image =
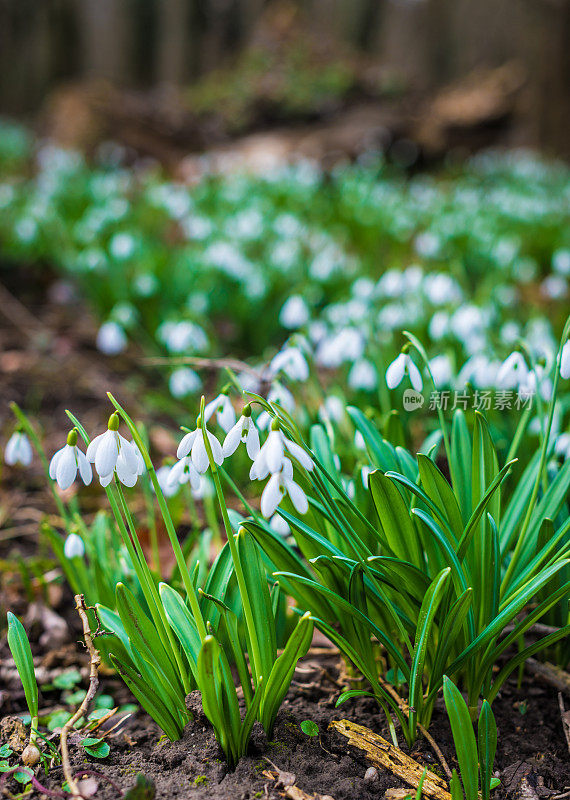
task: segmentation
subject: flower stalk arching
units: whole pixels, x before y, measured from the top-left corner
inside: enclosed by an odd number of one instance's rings
[[[171,515],[147,449],[133,421],[110,392],[106,393],[111,402],[123,418],[140,452],[153,485],[168,535],[183,582],[189,603],[202,641],[204,640],[207,634],[203,618],[200,609],[198,599],[174,526]]]
[[[202,430],[203,438],[218,499],[228,542],[234,566],[250,643],[252,650],[252,659],[256,686],[262,679],[262,666],[261,656],[255,630],[253,614],[245,580],[226,505],[217,465],[214,458],[204,418],[205,399],[203,395],[201,400],[198,427]]]
[[[168,640],[172,657],[178,668],[184,687],[189,686],[187,672],[182,662],[177,648],[154,580],[136,534],[136,530],[121,489],[117,481],[115,488],[110,485],[104,487],[110,507],[118,527],[122,539],[134,568],[154,623],[157,629]],[[89,443],[89,437],[83,426],[71,412],[65,411],[78,430],[87,446]],[[122,504],[125,516],[120,512]]]

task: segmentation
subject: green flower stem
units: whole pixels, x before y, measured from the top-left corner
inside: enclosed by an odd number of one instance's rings
[[[111,393],[108,394],[109,399],[122,416],[130,431],[141,453],[151,481],[153,485],[160,509],[185,589],[201,640],[203,641],[207,634],[198,599],[174,526],[171,515],[147,449],[136,427],[131,419]]]
[[[49,474],[49,464],[39,438],[34,428],[25,414],[15,402],[11,402],[10,408],[33,444],[42,464],[47,480],[49,486],[60,515],[64,520],[66,529],[70,522],[69,516],[65,505],[60,497],[54,487],[54,483]]]
[[[220,471],[224,479],[241,502],[250,515],[255,519],[259,518],[260,516],[259,512],[254,508],[253,508],[225,469],[221,468]]]
[[[208,438],[206,425],[204,419],[205,399],[202,395],[199,422],[201,428],[219,503],[223,521],[233,562],[247,628],[252,651],[251,655],[253,664],[256,686],[262,678],[261,657],[255,630],[253,614],[245,580],[226,505],[217,466],[214,460],[211,446]]]
[[[504,594],[517,568],[520,553],[525,543],[525,537],[528,530],[537,499],[542,479],[542,475],[545,468],[557,394],[560,375],[560,370],[563,347],[570,334],[570,317],[568,317],[562,335],[554,368],[555,369],[552,393],[547,422],[542,444],[539,466],[532,493],[520,533],[517,538],[517,542],[503,580],[501,588],[501,596]]]
[[[122,489],[118,480],[115,480],[115,491],[119,498],[124,517],[126,520],[131,540],[134,542],[136,553],[142,566],[147,580],[152,589],[152,598],[154,602],[162,628],[168,639],[171,651],[174,656],[174,659],[186,693],[190,692],[190,685],[187,672],[185,668],[171,627],[166,616],[166,614],[151,573],[147,563],[135,529],[134,522],[131,515]]]
[[[141,481],[143,492],[146,509],[147,522],[149,531],[151,550],[152,568],[160,578],[162,573],[161,568],[159,547],[158,544],[158,534],[155,515],[154,504],[154,500],[152,494],[151,485],[147,478]]]

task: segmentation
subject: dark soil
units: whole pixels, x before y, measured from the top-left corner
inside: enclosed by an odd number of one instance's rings
[[[268,742],[261,728],[255,727],[249,751],[233,772],[228,770],[209,724],[199,711],[187,727],[181,740],[172,743],[161,736],[160,728],[144,713],[128,721],[123,731],[112,740],[110,754],[103,762],[87,757],[75,747],[72,752],[73,766],[101,772],[124,790],[133,785],[139,772],[156,783],[156,798],[186,798],[194,800],[250,800],[255,797],[276,799],[286,796],[278,778],[278,770],[293,774],[295,785],[309,794],[331,795],[335,800],[370,800],[383,797],[387,789],[410,788],[391,773],[379,770],[373,781],[364,779],[369,765],[357,751],[349,752],[344,739],[327,731],[330,721],[344,718],[368,727],[388,739],[387,726],[374,701],[367,699],[352,700],[335,710],[339,689],[335,679],[338,656],[309,656],[300,665],[295,681],[278,716],[273,741]],[[502,785],[493,793],[494,800],[508,800],[524,796],[528,800],[553,797],[570,789],[570,759],[563,733],[556,691],[526,678],[520,689],[511,681],[493,706],[499,732],[499,740],[495,768]],[[447,717],[440,701],[429,729],[451,767],[457,767]],[[427,742],[421,737],[410,753],[420,764],[442,774],[438,759]],[[97,777],[99,785],[96,797],[105,800],[118,797],[117,789]],[[299,724],[310,719],[318,725],[321,735],[312,739],[302,732]],[[45,782],[52,789],[60,788],[63,779],[61,768],[54,768]]]

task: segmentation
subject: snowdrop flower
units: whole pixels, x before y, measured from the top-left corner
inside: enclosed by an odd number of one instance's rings
[[[562,349],[560,365],[560,374],[563,379],[570,379],[570,338],[564,345]]]
[[[190,455],[194,467],[199,474],[205,473],[209,466],[209,460],[202,429],[198,417],[197,424],[197,428],[193,431],[186,434],[179,444],[177,451],[177,458],[182,459]],[[217,438],[210,432],[206,430],[214,461],[218,466],[223,463],[224,458],[221,445]]]
[[[292,380],[299,381],[306,381],[309,376],[309,368],[306,360],[301,350],[297,347],[287,346],[274,356],[270,364],[270,370],[273,376],[280,372],[282,372]]]
[[[279,321],[283,327],[290,329],[296,329],[301,327],[307,323],[309,319],[309,309],[304,299],[299,295],[293,295],[288,298],[281,309],[279,316]]]
[[[566,249],[560,249],[555,252],[552,257],[552,266],[555,272],[557,272],[562,275],[570,276],[570,250]]]
[[[138,477],[145,469],[133,444],[125,439],[122,435],[118,433],[119,423],[118,414],[113,413],[109,419],[108,430],[91,441],[86,452],[87,460],[95,465],[95,470],[99,476],[101,485],[105,487],[109,485],[115,472],[120,482],[129,487],[134,486]]]
[[[66,445],[55,453],[50,463],[49,470],[49,475],[51,479],[56,481],[59,487],[63,490],[68,489],[75,480],[78,472],[85,485],[89,485],[92,479],[92,469],[85,455],[77,446],[77,431],[74,427],[68,434]]]
[[[251,415],[251,406],[248,404],[244,407],[242,415],[232,428],[229,431],[223,443],[222,450],[224,457],[229,457],[236,451],[241,441],[245,442],[248,455],[253,461],[259,453],[260,445],[259,434]]]
[[[280,471],[273,474],[264,489],[261,499],[261,511],[264,517],[269,518],[273,516],[277,508],[286,494],[288,494],[295,509],[301,514],[307,513],[308,509],[308,501],[304,492],[298,484],[293,481],[293,467],[291,461],[285,457],[282,462]]]
[[[189,482],[193,493],[199,489],[201,481],[201,477],[189,456],[185,456],[178,461],[175,465],[168,469],[168,475],[165,482],[165,486],[168,492],[175,493],[179,486]]]
[[[117,322],[110,321],[102,324],[97,334],[96,341],[96,345],[100,352],[106,355],[116,355],[122,352],[125,348],[127,344],[127,338],[123,329]]]
[[[554,451],[557,455],[562,456],[563,459],[570,459],[570,433],[562,433],[557,437],[554,448]]]
[[[386,371],[386,383],[390,389],[396,388],[401,382],[406,372],[408,373],[412,386],[416,391],[421,392],[423,385],[421,374],[418,368],[412,360],[408,353],[402,352],[388,367]]]
[[[436,356],[429,361],[429,366],[436,386],[450,384],[452,377],[452,365],[449,356],[445,354],[441,354]]]
[[[366,359],[362,359],[354,364],[350,370],[348,377],[348,383],[351,388],[355,390],[360,390],[371,391],[377,386],[377,374],[374,365]]]
[[[273,420],[270,433],[255,459],[250,471],[250,479],[263,480],[269,473],[274,474],[281,471],[284,463],[290,461],[285,455],[286,450],[307,470],[312,470],[314,465],[312,460],[303,448],[294,442],[286,438],[280,429],[278,420]]]
[[[526,384],[529,374],[529,370],[522,353],[518,351],[514,351],[504,361],[498,371],[497,376],[497,384],[502,387],[507,389],[512,388]]]
[[[289,525],[283,517],[278,514],[274,514],[269,521],[269,525],[272,530],[276,533],[281,536],[286,537],[290,534],[291,530]]]
[[[85,546],[81,537],[75,533],[71,533],[66,539],[64,545],[64,556],[69,559],[76,557],[82,557],[85,553]]]
[[[198,373],[188,367],[181,367],[173,372],[169,380],[169,388],[172,395],[177,399],[196,392],[201,388],[202,383]]]
[[[31,446],[27,435],[21,431],[15,431],[10,438],[6,446],[4,455],[6,464],[12,466],[18,463],[26,467],[31,464],[33,455]]]
[[[338,423],[342,420],[345,414],[345,406],[341,399],[334,395],[327,397],[323,404],[319,409],[318,415],[322,422],[330,421]]]
[[[222,392],[213,400],[206,405],[204,413],[206,423],[216,412],[216,417],[219,424],[226,434],[232,429],[236,422],[236,417],[235,412],[228,395]]]
[[[175,495],[179,488],[180,484],[179,480],[171,483],[169,480],[173,467],[164,464],[156,470],[156,476],[160,487],[165,497],[171,497]]]

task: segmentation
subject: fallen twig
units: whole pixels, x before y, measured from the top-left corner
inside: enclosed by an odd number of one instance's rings
[[[86,713],[89,704],[95,695],[99,685],[98,672],[101,661],[100,654],[93,645],[92,634],[90,627],[84,595],[75,595],[76,609],[82,621],[84,641],[90,656],[90,666],[89,687],[81,703],[76,711],[63,727],[60,739],[63,771],[72,797],[83,798],[71,769],[67,740],[68,735],[76,721]]]
[[[524,664],[531,670],[531,672],[542,680],[564,694],[570,697],[570,674],[558,667],[548,662],[540,662],[532,658],[528,658]]]
[[[564,704],[563,698],[561,692],[558,692],[558,697],[561,719],[564,735],[566,740],[569,752],[570,752],[570,711],[566,711]]]
[[[424,774],[424,768],[413,759],[384,739],[369,729],[346,720],[331,721],[329,728],[348,739],[349,744],[364,752],[368,760],[374,765],[390,771],[416,790]],[[423,794],[438,800],[451,800],[451,795],[444,779],[429,770],[425,774],[422,790]]]

